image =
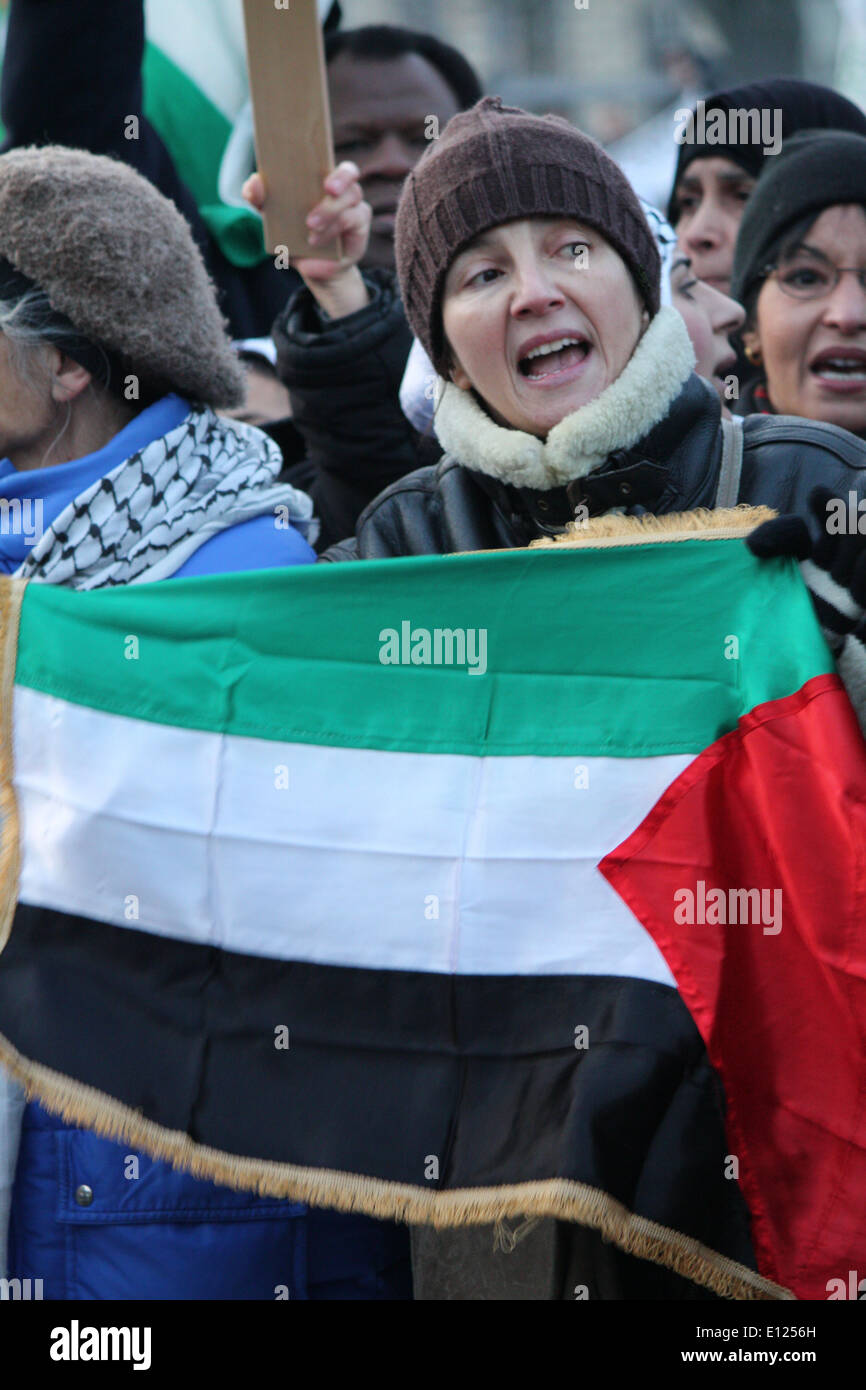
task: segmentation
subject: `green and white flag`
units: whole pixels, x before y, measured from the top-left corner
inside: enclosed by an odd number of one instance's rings
[[[2,890],[8,939],[0,957],[0,1059],[50,1108],[218,1181],[323,1205],[443,1226],[531,1214],[582,1222],[643,1259],[734,1297],[814,1296],[866,1240],[866,1120],[857,1037],[866,1011],[861,923],[866,753],[794,563],[756,561],[739,540],[698,540],[587,551],[554,549],[258,572],[85,594],[30,584],[15,639],[17,581],[5,580]]]

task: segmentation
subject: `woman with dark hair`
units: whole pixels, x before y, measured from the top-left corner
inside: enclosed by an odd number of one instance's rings
[[[796,79],[772,78],[762,82],[729,89],[708,96],[679,133],[681,144],[667,214],[697,277],[727,295],[731,292],[730,279],[739,222],[763,168],[771,166],[790,137],[800,130],[833,128],[866,135],[866,115],[852,102],[825,86]]]
[[[746,353],[756,373],[737,403],[737,414],[755,412],[799,416],[836,425],[866,437],[866,137],[846,132],[803,132],[788,143],[780,158],[762,174],[739,228],[732,286],[747,315],[742,336]]]

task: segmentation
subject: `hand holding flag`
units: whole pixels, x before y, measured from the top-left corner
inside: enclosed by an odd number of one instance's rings
[[[823,633],[835,657],[838,669],[858,716],[861,727],[866,735],[866,537],[858,528],[830,527],[846,509],[827,487],[816,487],[810,495],[809,504],[816,525],[811,530],[803,517],[786,515],[764,523],[748,536],[746,542],[752,553],[761,558],[790,556],[800,561],[802,575],[809,589]]]

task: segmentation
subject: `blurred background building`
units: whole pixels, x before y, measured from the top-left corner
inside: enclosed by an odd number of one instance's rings
[[[624,164],[646,166],[642,150],[659,147],[658,133],[673,129],[673,111],[714,89],[772,75],[798,76],[835,86],[866,107],[866,0],[341,0],[345,28],[379,21],[428,30],[460,47],[480,72],[485,88],[531,110],[559,112],[601,139]],[[644,197],[658,196],[652,184],[667,188],[676,150],[671,141],[656,172],[647,170]]]

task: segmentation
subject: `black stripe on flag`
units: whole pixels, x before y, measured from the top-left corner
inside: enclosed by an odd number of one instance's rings
[[[727,1177],[722,1093],[696,1028],[676,989],[655,983],[611,976],[458,976],[295,963],[232,953],[40,908],[20,906],[0,964],[0,1031],[21,1056],[110,1097],[158,1124],[226,1154],[410,1185],[426,1193],[568,1179],[607,1194],[631,1212],[694,1239],[721,1255],[755,1270],[748,1212],[737,1182]]]

